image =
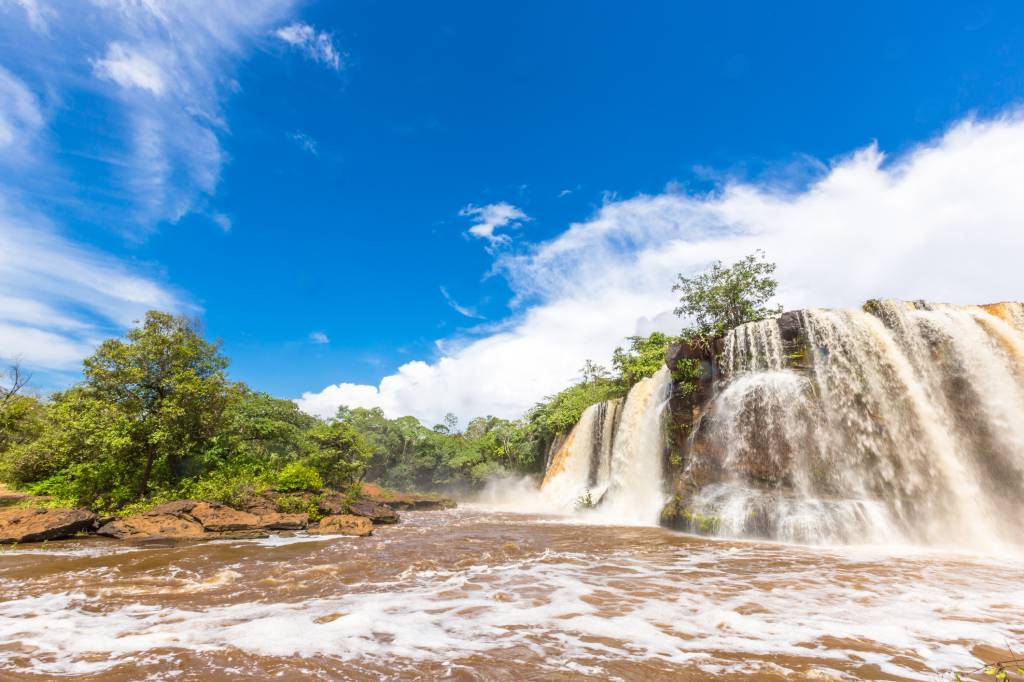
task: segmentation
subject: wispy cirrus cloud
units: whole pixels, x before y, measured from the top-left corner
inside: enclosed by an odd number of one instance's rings
[[[502,253],[495,262],[523,306],[508,324],[475,341],[442,343],[440,360],[409,362],[374,386],[342,382],[302,396],[298,403],[305,411],[329,416],[341,405],[382,407],[391,416],[411,414],[431,424],[447,413],[517,417],[535,401],[572,383],[584,358],[604,361],[626,335],[678,330],[683,323],[671,313],[675,303],[671,288],[677,273],[697,273],[713,260],[734,261],[760,247],[778,264],[779,300],[787,307],[858,305],[872,296],[974,303],[1024,298],[1024,280],[1020,276],[1020,254],[1024,252],[1024,195],[1018,190],[1024,181],[1024,114],[1012,112],[992,120],[963,120],[941,136],[892,159],[872,144],[832,162],[818,178],[797,188],[783,183],[733,182],[710,194],[693,195],[675,191],[607,201],[591,218],[572,225],[557,237],[519,253]]]
[[[57,196],[76,192],[87,196],[92,217],[138,238],[164,223],[173,223],[192,210],[208,214],[226,159],[220,140],[228,129],[223,113],[224,102],[237,88],[233,74],[255,46],[266,40],[266,31],[289,15],[294,0],[229,1],[201,5],[183,0],[95,0],[78,3],[45,4],[24,0],[0,5],[0,37],[10,48],[5,55],[4,68],[29,88],[44,110],[81,95],[102,100],[103,119],[76,118],[75,135],[89,137],[88,156],[92,164],[84,178],[60,165],[68,156],[46,158],[37,154],[35,176],[12,183],[15,189],[30,180]],[[35,127],[36,136],[48,138],[48,149],[62,149],[61,130],[47,121]]]
[[[442,286],[439,289],[449,306],[459,314],[469,318],[482,320],[486,319],[473,308],[459,304],[449,293],[446,287]]]
[[[324,345],[329,344],[330,340],[326,333],[319,331],[310,332],[309,339],[312,343],[319,345]]]
[[[294,131],[291,135],[292,140],[302,149],[313,156],[318,156],[319,152],[318,142],[313,137],[302,131]]]
[[[183,296],[164,283],[162,273],[151,265],[112,256],[67,238],[61,223],[67,215],[109,226],[135,241],[163,224],[173,223],[189,212],[201,213],[226,232],[231,228],[230,218],[212,205],[226,157],[220,141],[228,129],[223,112],[225,100],[238,89],[234,73],[255,47],[267,41],[267,31],[290,16],[293,0],[232,0],[203,5],[183,0],[96,0],[72,3],[0,2],[0,42],[6,46],[0,73],[0,357],[20,357],[34,369],[49,372],[71,371],[101,338],[119,333],[151,307],[181,312],[196,312]],[[102,116],[60,118],[53,115],[84,97]],[[52,218],[54,205],[65,209],[59,222]]]
[[[306,57],[323,65],[335,71],[340,71],[343,66],[343,56],[340,50],[335,46],[333,38],[328,32],[318,30],[311,25],[300,22],[294,22],[278,29],[273,33],[276,37],[294,48],[299,49]]]
[[[197,312],[186,299],[162,282],[158,271],[148,265],[128,263],[64,238],[48,219],[37,212],[13,205],[0,194],[0,360],[10,361],[18,357],[31,367],[59,372],[74,369],[103,337],[119,333],[124,327],[141,318],[147,310],[155,308],[177,312]]]

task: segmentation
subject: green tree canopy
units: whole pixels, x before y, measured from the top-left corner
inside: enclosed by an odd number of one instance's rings
[[[685,336],[699,336],[707,339],[719,337],[735,326],[772,317],[781,313],[782,307],[771,307],[766,304],[775,296],[778,284],[773,275],[777,265],[766,261],[764,251],[758,251],[727,267],[717,260],[704,272],[694,277],[678,276],[678,281],[673,287],[673,291],[681,293],[680,304],[674,311],[677,316],[689,316],[695,321],[695,327],[686,331]]]

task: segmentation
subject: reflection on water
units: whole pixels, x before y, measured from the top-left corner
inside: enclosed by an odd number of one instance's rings
[[[468,679],[706,679],[709,675],[729,673],[754,679],[934,679],[938,671],[976,666],[978,658],[999,656],[1006,643],[1024,640],[1024,564],[927,551],[868,548],[817,548],[690,537],[655,528],[594,526],[466,507],[445,512],[409,513],[399,526],[377,528],[373,538],[289,538],[143,547],[92,539],[0,553],[0,677],[48,679],[60,675],[106,680],[329,676],[335,678]]]

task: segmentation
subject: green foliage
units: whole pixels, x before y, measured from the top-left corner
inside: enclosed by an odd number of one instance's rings
[[[679,339],[659,332],[655,332],[646,337],[633,336],[626,338],[630,343],[628,351],[619,346],[613,351],[612,364],[621,379],[627,386],[631,386],[643,379],[654,375],[665,363],[665,354],[669,345]]]
[[[286,495],[277,498],[277,504],[278,510],[282,513],[306,513],[311,521],[318,521],[322,519],[324,515],[319,506],[320,496],[315,496],[310,498],[294,495]]]
[[[360,432],[351,424],[341,421],[335,421],[328,424],[318,424],[309,432],[316,447],[313,454],[304,461],[317,471],[327,485],[342,491],[360,480],[364,474],[372,456],[372,451],[370,445]]]
[[[230,463],[206,473],[195,480],[183,486],[178,496],[223,503],[232,506],[240,506],[248,500],[271,487],[276,482],[272,470],[262,464],[243,461]]]
[[[324,486],[324,482],[319,472],[314,468],[306,464],[297,462],[286,465],[277,476],[276,488],[283,492],[310,491],[319,490]]]
[[[778,284],[772,275],[777,265],[764,260],[764,252],[758,251],[727,267],[717,260],[703,273],[691,278],[679,275],[677,284],[673,286],[673,291],[681,293],[680,304],[674,311],[677,316],[691,316],[696,324],[689,334],[709,339],[720,337],[729,329],[744,323],[765,319],[781,313],[781,307],[770,307],[766,304],[774,297]]]
[[[570,429],[579,419],[585,409],[596,403],[622,397],[628,392],[628,387],[621,382],[608,379],[599,379],[594,381],[576,384],[552,396],[534,406],[527,415],[528,421],[542,434],[553,435]]]
[[[694,359],[683,358],[678,360],[672,372],[673,379],[676,385],[676,390],[682,397],[688,397],[695,393],[699,385],[701,377],[701,361]]]
[[[576,510],[592,509],[596,506],[589,488],[587,488],[584,494],[578,497],[575,503]]]

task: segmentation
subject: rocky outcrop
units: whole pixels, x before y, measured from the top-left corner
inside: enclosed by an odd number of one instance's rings
[[[373,522],[368,518],[363,516],[347,515],[330,515],[321,519],[318,527],[309,531],[321,534],[336,534],[354,536],[370,536],[373,531]]]
[[[428,495],[412,493],[404,493],[388,490],[374,484],[364,483],[361,490],[362,494],[360,498],[384,504],[395,510],[403,511],[410,510],[420,511],[431,510],[441,510],[453,508],[457,506],[456,502],[450,498],[434,495]]]
[[[270,530],[301,530],[307,528],[309,521],[309,516],[305,513],[279,513],[275,512],[258,516],[258,526],[263,529]]]
[[[91,530],[98,517],[90,511],[79,509],[15,508],[0,511],[0,544],[28,542],[36,542],[69,537],[80,532]]]
[[[183,513],[179,515],[168,513],[149,513],[141,515],[116,519],[105,524],[96,531],[98,535],[119,539],[145,539],[156,538],[179,539],[195,539],[204,536],[204,528],[198,521]]]
[[[202,502],[194,506],[188,513],[200,523],[206,532],[250,531],[260,529],[259,517],[250,513],[237,510],[222,504]]]
[[[368,499],[360,499],[349,505],[349,512],[353,515],[369,518],[373,524],[392,524],[397,523],[400,519],[399,515],[388,505]]]

